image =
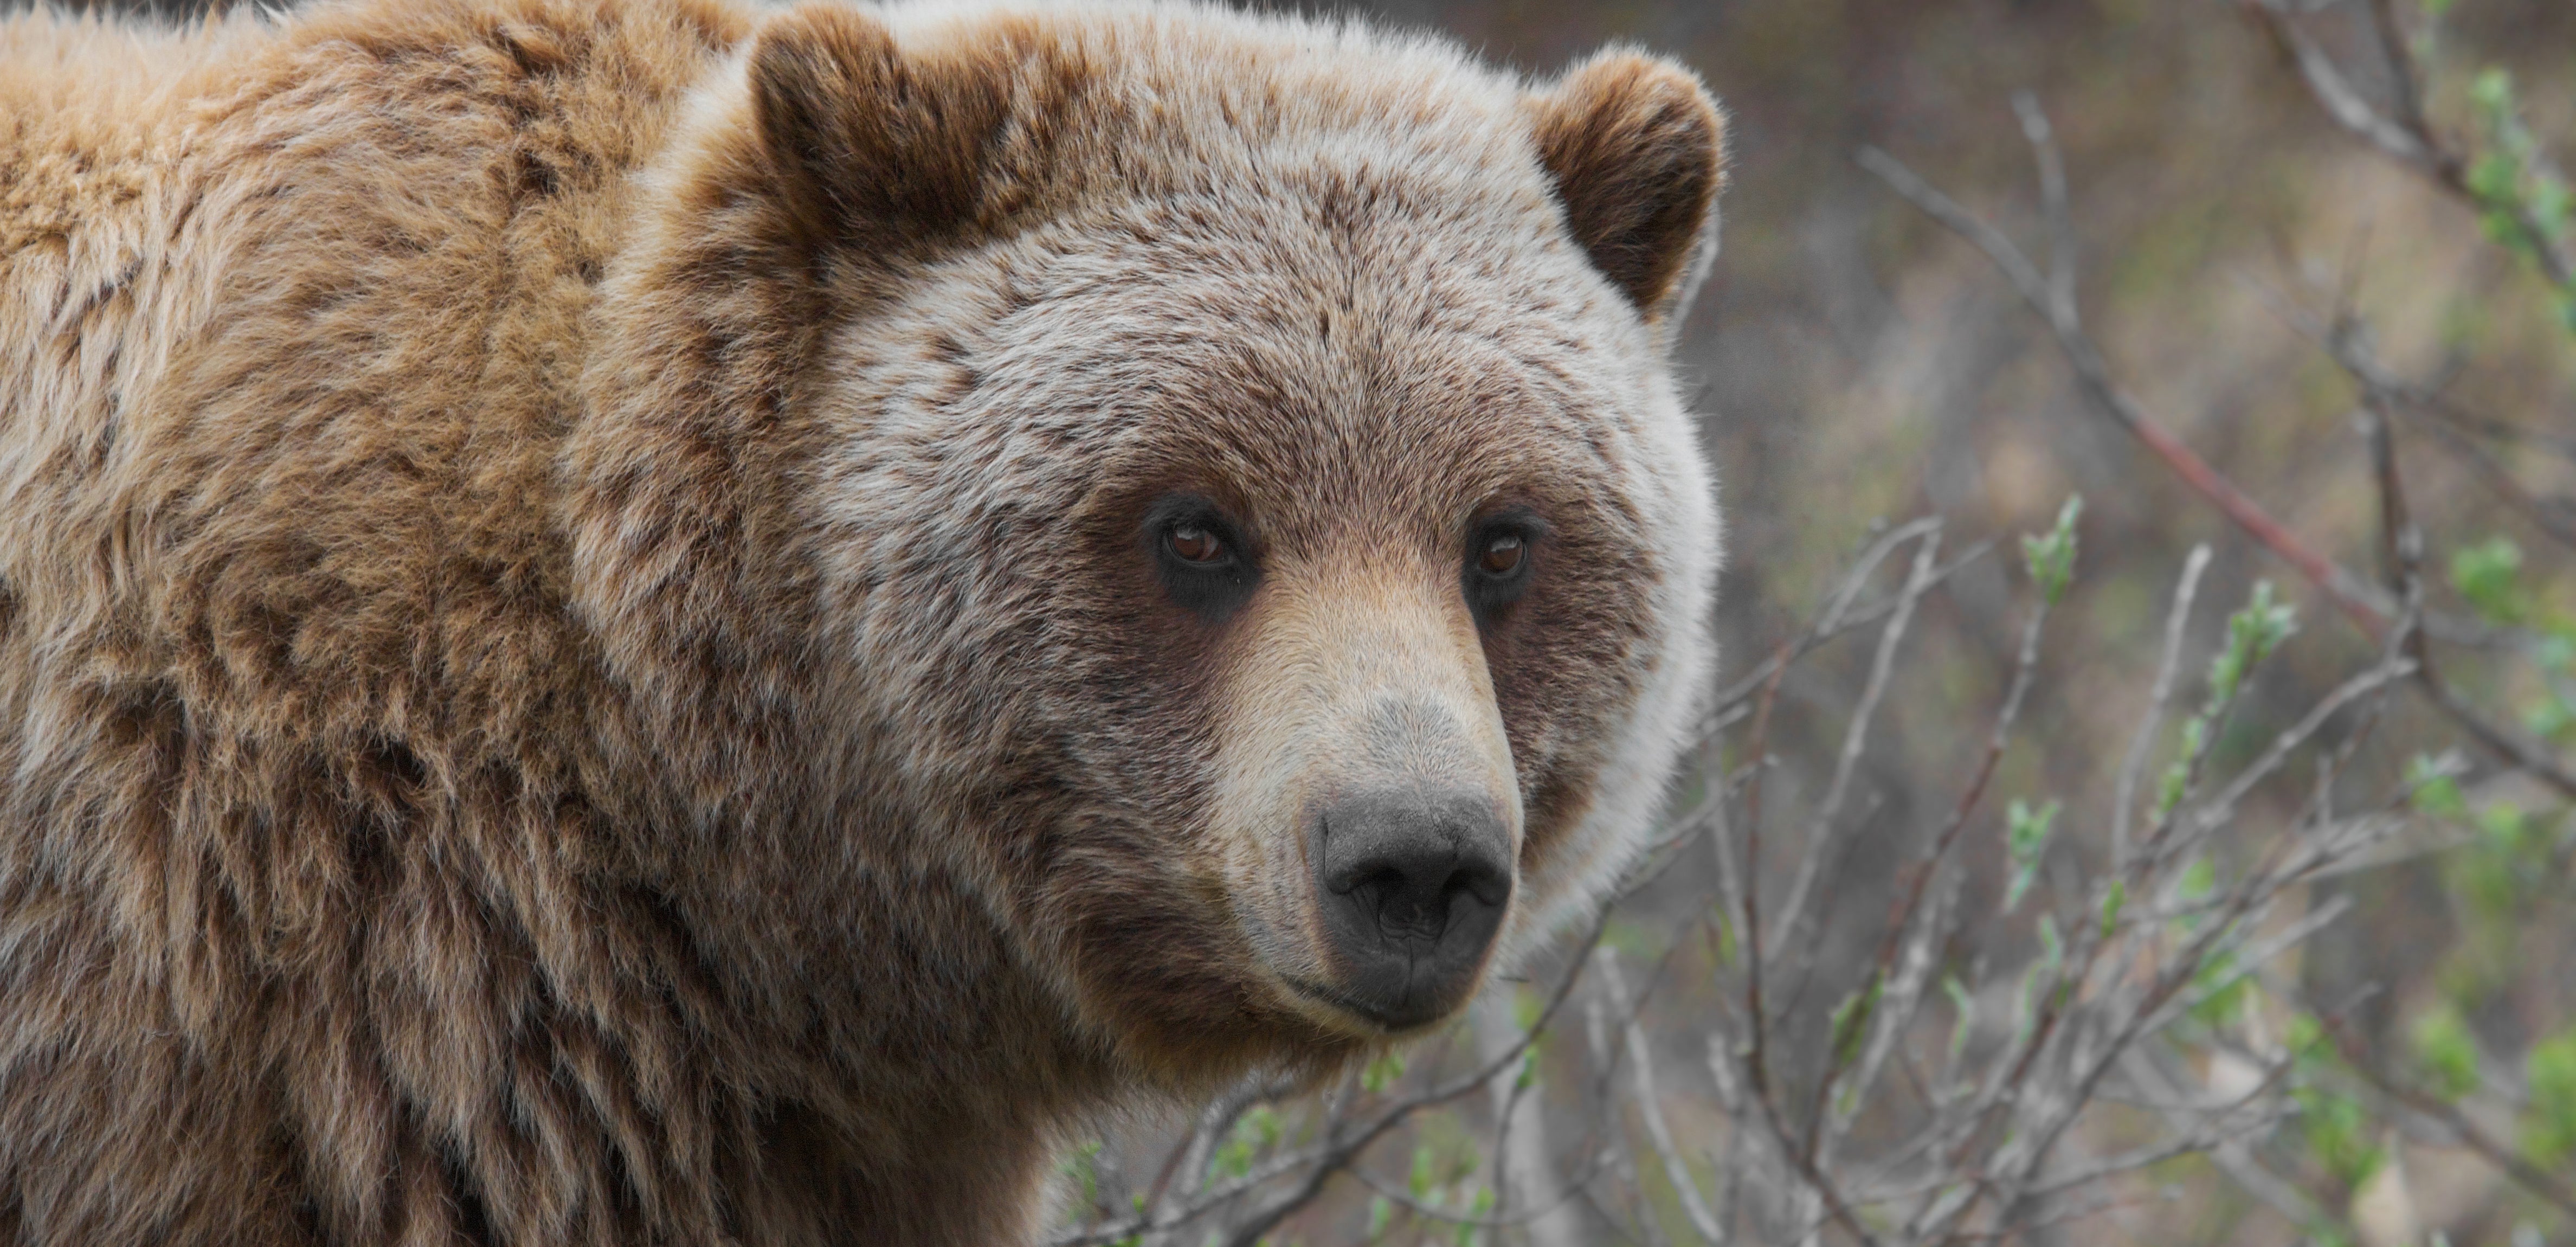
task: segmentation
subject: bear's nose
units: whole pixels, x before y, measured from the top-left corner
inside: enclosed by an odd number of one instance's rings
[[[1353,795],[1332,803],[1320,813],[1319,897],[1338,975],[1335,1001],[1393,1030],[1422,1025],[1447,1014],[1469,995],[1510,899],[1513,883],[1507,829],[1491,798],[1481,792],[1404,790]]]

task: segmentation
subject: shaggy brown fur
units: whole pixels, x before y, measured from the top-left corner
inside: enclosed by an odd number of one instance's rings
[[[1619,53],[1534,89],[1427,42],[1179,7],[754,11],[723,0],[377,0],[169,32],[35,13],[0,20],[0,1244],[1005,1243],[1032,1234],[1050,1150],[1066,1123],[1137,1093],[1190,1094],[1263,1063],[1323,1070],[1386,1036],[1293,985],[1333,968],[1316,946],[1301,821],[1319,793],[1373,767],[1427,768],[1489,786],[1520,853],[1504,957],[1595,896],[1632,849],[1692,717],[1717,539],[1705,475],[1661,361],[1718,189],[1718,117],[1686,72]],[[1139,524],[1178,489],[1238,519],[1260,587],[1221,620],[1164,593]],[[1485,616],[1460,601],[1460,541],[1502,505],[1545,517],[1528,596]]]

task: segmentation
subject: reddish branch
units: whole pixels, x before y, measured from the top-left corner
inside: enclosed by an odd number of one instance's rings
[[[2002,271],[2030,307],[2047,323],[2093,407],[2127,430],[2242,531],[2296,569],[2376,641],[2385,639],[2394,613],[2363,580],[2332,561],[2274,519],[2246,493],[2161,426],[2111,377],[2105,357],[2079,324],[2067,272],[2045,275],[2004,235],[1883,151],[1865,146],[1857,161],[1917,208],[1974,245]],[[2545,746],[2485,717],[2438,674],[2438,669],[2419,651],[2414,675],[2430,701],[2486,748],[2572,798],[2576,798],[2576,774]],[[2056,155],[2034,104],[2016,101],[2044,171],[2055,167]],[[2044,177],[2045,210],[2057,235],[2066,232],[2061,179]]]
[[[2045,320],[2072,366],[2079,386],[2097,409],[2134,436],[2191,488],[2219,509],[2238,528],[2294,568],[2375,639],[2384,634],[2390,613],[2372,598],[2362,582],[2271,516],[2259,503],[2151,417],[2133,397],[2118,386],[2098,348],[2083,331],[2070,303],[2053,296],[2052,283],[2006,237],[1888,154],[1874,147],[1863,147],[1857,161],[1920,210],[1977,247],[2006,275],[2027,304]]]

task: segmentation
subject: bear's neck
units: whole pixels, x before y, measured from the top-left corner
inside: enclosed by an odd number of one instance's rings
[[[701,129],[753,17],[709,2],[637,0],[615,11],[493,1],[494,20],[417,17],[406,2],[337,9],[246,55],[214,103],[125,164],[80,156],[145,188],[126,209],[0,259],[11,347],[31,322],[70,326],[0,375],[0,515],[18,535],[0,572],[0,669],[41,672],[96,751],[0,798],[6,848],[114,798],[114,827],[13,880],[185,879],[188,888],[64,902],[61,913],[125,915],[64,929],[96,965],[133,961],[132,932],[171,932],[170,977],[108,996],[153,1002],[114,1033],[184,1037],[193,1052],[303,1054],[219,1080],[226,1102],[139,1101],[135,1112],[269,1120],[248,1138],[305,1141],[209,1200],[291,1190],[337,1239],[382,1241],[409,1215],[641,1217],[618,1234],[496,1224],[507,1241],[722,1236],[728,1220],[887,1228],[881,1241],[1001,1241],[1017,1236],[1056,1124],[1107,1085],[969,871],[918,852],[912,812],[856,796],[860,744],[827,730],[834,696],[803,527],[741,482],[791,471],[817,434],[790,417],[815,310],[809,285],[685,173],[726,153]],[[16,684],[0,688],[11,734],[36,721]],[[0,756],[30,758],[49,744],[9,735]]]

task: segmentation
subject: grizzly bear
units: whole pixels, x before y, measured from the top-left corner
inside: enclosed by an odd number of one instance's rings
[[[0,21],[0,1244],[998,1244],[1036,1236],[1063,1136],[1110,1107],[1195,1096],[1259,1070],[1317,1077],[1452,1018],[1483,978],[1601,899],[1643,839],[1697,718],[1719,541],[1709,478],[1666,353],[1713,242],[1721,118],[1685,69],[1618,49],[1533,83],[1425,38],[1171,3],[757,9],[734,0],[362,0],[170,28],[35,11]]]

